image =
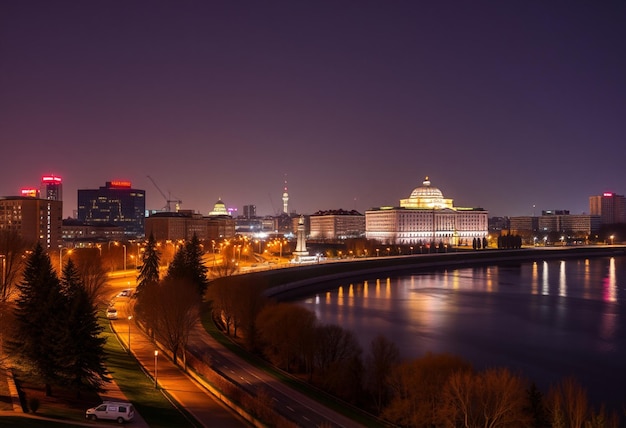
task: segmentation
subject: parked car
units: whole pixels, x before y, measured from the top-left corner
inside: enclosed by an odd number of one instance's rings
[[[86,418],[94,421],[99,419],[106,420],[114,420],[121,424],[122,423],[127,422],[133,419],[135,412],[133,405],[131,403],[121,402],[111,402],[105,401],[101,405],[86,410]]]
[[[132,297],[133,293],[133,290],[129,288],[130,289],[125,289],[120,292],[117,296],[120,297]]]
[[[109,307],[107,310],[107,317],[108,319],[117,320],[118,318],[118,314],[117,309],[113,307]]]

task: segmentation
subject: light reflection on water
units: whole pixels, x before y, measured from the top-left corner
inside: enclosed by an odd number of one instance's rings
[[[449,352],[464,356],[478,367],[507,366],[521,372],[545,387],[550,383],[568,375],[576,375],[595,397],[609,404],[626,403],[626,293],[626,257],[509,264],[496,266],[453,269],[395,277],[369,278],[365,281],[342,284],[318,296],[299,302],[315,312],[320,322],[339,325],[355,332],[366,354],[371,340],[381,333],[397,344],[404,358],[418,357],[427,352]]]

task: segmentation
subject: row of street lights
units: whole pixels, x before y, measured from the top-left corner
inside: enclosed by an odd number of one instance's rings
[[[159,351],[155,349],[154,354],[154,385],[158,390],[158,359]],[[131,322],[134,316],[130,315],[127,317],[128,323],[128,352],[130,355],[131,351]]]

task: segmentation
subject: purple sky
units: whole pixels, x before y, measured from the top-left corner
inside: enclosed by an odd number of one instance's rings
[[[286,173],[292,210],[305,214],[328,209],[356,209],[362,212],[374,206],[397,205],[427,176],[455,205],[484,207],[493,215],[528,215],[546,209],[567,209],[574,213],[588,212],[588,197],[608,190],[626,194],[626,2],[556,1],[170,1],[49,1],[5,0],[0,3],[0,195],[16,195],[23,186],[38,186],[42,174],[55,173],[63,178],[66,217],[75,209],[78,188],[96,188],[113,179],[126,179],[147,193],[147,208],[161,209],[166,201],[146,176],[151,175],[165,193],[183,201],[182,207],[208,214],[218,198],[241,211],[244,204],[256,204],[259,216],[282,210],[281,194]]]

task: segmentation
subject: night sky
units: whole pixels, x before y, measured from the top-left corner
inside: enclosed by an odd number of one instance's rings
[[[286,176],[291,210],[302,214],[331,209],[367,209],[383,205],[396,205],[427,177],[457,206],[484,207],[493,216],[529,215],[547,209],[565,209],[576,215],[589,210],[587,197],[607,191],[626,194],[626,2],[622,1],[249,1],[53,1],[3,0],[0,4],[0,196],[17,195],[22,187],[38,186],[42,174],[56,174],[63,178],[64,216],[75,210],[77,189],[102,187],[107,180],[124,179],[147,192],[147,208],[161,209],[166,201],[147,177],[151,175],[165,194],[183,201],[182,208],[207,214],[219,198],[242,213],[243,204],[255,204],[259,215],[274,214],[282,210],[281,196]]]

